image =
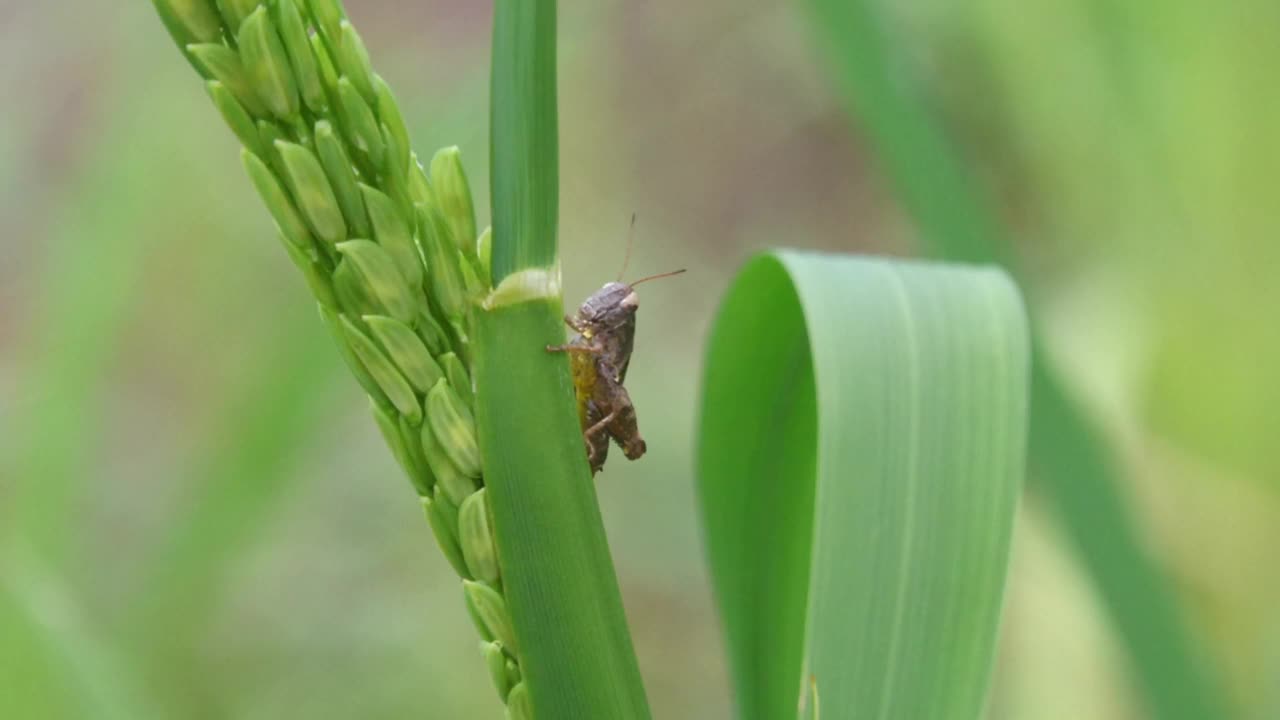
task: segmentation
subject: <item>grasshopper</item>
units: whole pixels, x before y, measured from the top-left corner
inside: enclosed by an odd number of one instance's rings
[[[686,272],[681,270],[645,277],[630,283],[610,282],[586,299],[574,314],[565,316],[565,323],[577,333],[567,344],[547,345],[547,352],[569,352],[578,413],[592,474],[599,472],[605,463],[611,439],[616,442],[630,461],[640,458],[647,449],[638,429],[635,408],[624,384],[634,345],[638,299],[634,288],[641,283]]]

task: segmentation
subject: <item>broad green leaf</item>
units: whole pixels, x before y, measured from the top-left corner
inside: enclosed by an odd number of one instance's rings
[[[1029,376],[1028,336],[1020,296],[1004,272],[989,268],[782,252],[758,257],[742,271],[722,304],[711,337],[707,359],[698,463],[700,490],[713,578],[727,633],[741,719],[818,718],[822,720],[896,718],[961,720],[978,717],[985,701],[1007,568],[1011,528],[1024,470]]]

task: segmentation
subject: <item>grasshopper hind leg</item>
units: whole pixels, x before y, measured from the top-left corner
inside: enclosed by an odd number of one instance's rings
[[[638,421],[634,406],[625,388],[620,384],[616,384],[613,389],[615,409],[608,423],[608,432],[622,449],[625,456],[630,460],[636,460],[643,456],[647,450],[647,446],[638,429]]]
[[[586,414],[587,424],[587,429],[584,433],[584,442],[593,476],[601,470],[607,458],[609,448],[610,434],[607,429],[607,425],[600,425],[601,421],[606,420],[606,415],[594,401],[588,401]],[[590,431],[598,427],[594,433]]]

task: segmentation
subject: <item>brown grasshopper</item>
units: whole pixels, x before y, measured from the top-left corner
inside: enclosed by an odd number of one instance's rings
[[[638,430],[635,409],[624,383],[634,344],[638,298],[634,288],[644,282],[683,273],[682,269],[643,278],[630,283],[610,282],[586,299],[574,315],[566,315],[564,322],[577,333],[566,345],[547,345],[547,352],[569,352],[571,357],[571,366],[579,417],[589,461],[593,474],[601,470],[606,459],[611,437],[620,446],[628,459],[636,460],[646,452],[646,445]]]

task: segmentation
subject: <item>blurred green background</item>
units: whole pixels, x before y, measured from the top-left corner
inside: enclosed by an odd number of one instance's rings
[[[453,573],[437,551],[408,484],[397,471],[236,160],[236,145],[146,3],[0,1],[0,688],[0,716],[20,718],[463,718],[498,716]],[[1208,667],[1242,718],[1280,718],[1280,374],[1277,189],[1280,185],[1279,4],[1185,0],[883,1],[888,42],[899,49],[1004,228],[1055,368],[1102,429],[1115,453],[1144,546],[1165,571]],[[619,272],[630,213],[639,215],[630,277],[688,266],[689,276],[647,286],[630,386],[651,451],[639,464],[612,463],[598,483],[634,639],[656,718],[730,718],[730,692],[703,560],[691,474],[701,346],[712,311],[731,274],[753,250],[775,245],[908,255],[917,247],[916,231],[839,96],[804,3],[788,0],[561,3],[561,241],[567,299],[577,301]],[[1050,507],[1031,489],[1020,514],[990,718],[1146,718],[1116,635]],[[347,9],[402,103],[419,153],[458,143],[487,218],[488,3],[347,0]]]

